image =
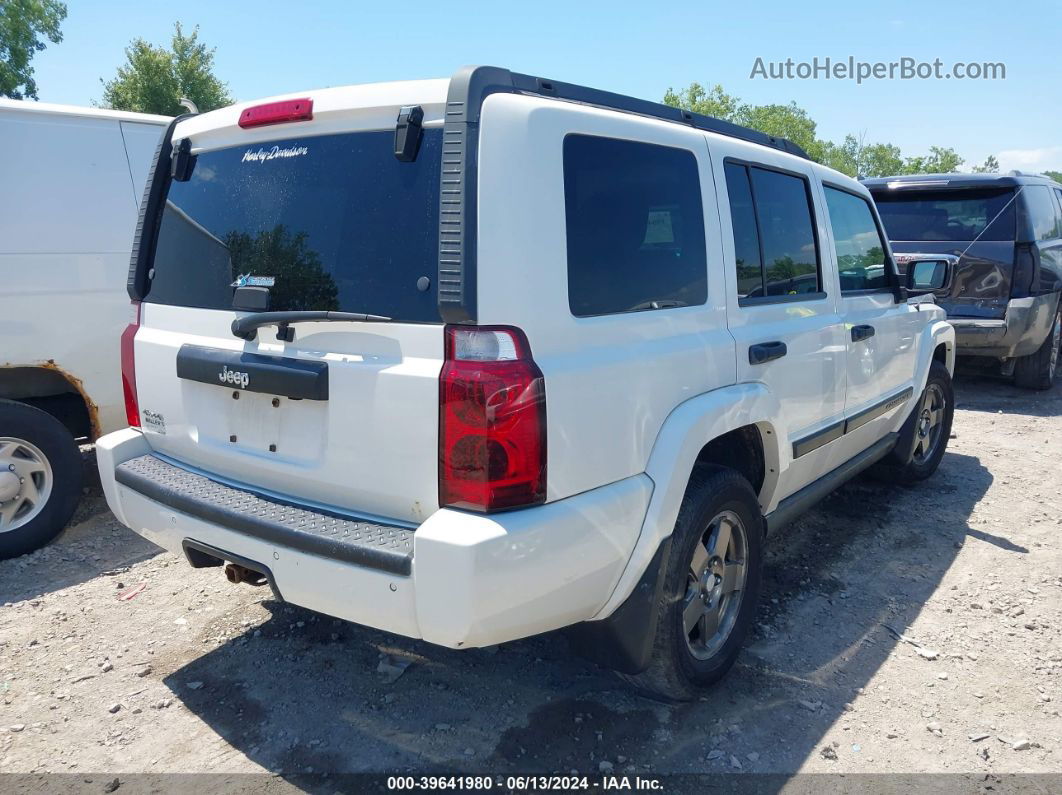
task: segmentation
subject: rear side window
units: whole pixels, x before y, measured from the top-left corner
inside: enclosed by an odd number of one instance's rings
[[[408,322],[440,322],[434,285],[437,256],[441,129],[427,129],[415,162],[400,162],[393,155],[393,131],[372,131],[293,139],[227,148],[198,154],[189,181],[171,183],[161,221],[147,302],[223,310],[232,308],[234,285],[243,275],[271,278],[270,308],[274,310],[333,310],[377,314]],[[428,290],[417,289],[420,277],[430,278]]]
[[[875,200],[888,237],[893,241],[969,242],[978,239],[985,241],[1015,241],[1015,217],[1012,188],[987,190],[903,191],[875,193]]]
[[[881,290],[889,288],[886,267],[885,248],[868,202],[863,198],[851,193],[824,185],[825,196],[832,229],[842,291]]]
[[[798,176],[735,162],[726,162],[725,169],[733,226],[739,299],[773,299],[805,295],[822,295],[818,248],[814,227],[812,204],[807,180]]]
[[[707,297],[707,263],[702,201],[696,157],[688,150],[601,137],[571,134],[565,137],[563,147],[569,307],[573,314],[580,317],[705,304]]]
[[[1041,241],[1054,239],[1062,235],[1062,221],[1059,217],[1059,211],[1048,187],[1044,186],[1026,186],[1023,191],[1024,203],[1031,223],[1033,240]]]

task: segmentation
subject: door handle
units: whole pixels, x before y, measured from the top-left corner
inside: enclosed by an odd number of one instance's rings
[[[766,363],[770,361],[784,357],[787,353],[787,347],[785,343],[780,341],[771,341],[750,346],[748,352],[750,364],[754,365]]]
[[[853,342],[857,342],[865,340],[875,335],[875,330],[873,326],[867,325],[857,325],[851,328],[851,338]]]

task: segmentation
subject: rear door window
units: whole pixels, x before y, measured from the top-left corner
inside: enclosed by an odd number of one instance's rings
[[[574,316],[589,316],[702,305],[707,301],[707,260],[702,201],[696,156],[688,150],[640,142],[572,134],[565,136],[563,147],[569,307]]]
[[[758,290],[762,291],[763,279],[759,234],[747,168],[742,164],[726,163],[724,167],[730,203],[735,249],[737,286],[739,296],[745,297]]]
[[[884,290],[889,288],[886,266],[885,245],[880,234],[869,203],[863,198],[843,190],[823,185],[832,229],[842,292],[873,290]]]
[[[887,236],[893,241],[969,242],[975,239],[986,241],[1015,241],[1015,217],[1012,188],[987,190],[909,191],[882,192],[874,196]]]
[[[377,314],[408,322],[440,322],[436,301],[436,287],[441,129],[426,129],[416,161],[400,162],[393,155],[393,131],[374,131],[289,139],[199,153],[189,180],[170,184],[154,256],[152,276],[146,300],[150,302],[220,310],[231,309],[235,284],[249,275],[272,281],[270,310],[332,310]],[[429,290],[417,286],[421,277],[429,277]]]
[[[817,240],[814,228],[812,204],[807,180],[799,176],[733,161],[726,161],[725,170],[733,226],[739,299],[747,301],[822,295],[822,288]]]

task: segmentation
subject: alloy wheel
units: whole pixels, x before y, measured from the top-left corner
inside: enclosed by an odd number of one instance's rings
[[[708,659],[718,652],[732,632],[741,607],[747,572],[747,557],[748,553],[747,532],[742,520],[733,511],[724,511],[714,517],[694,547],[690,562],[687,580],[687,588],[683,604],[682,619],[688,649],[695,658]]]
[[[927,387],[921,403],[916,429],[916,440],[913,457],[916,462],[922,463],[930,459],[936,451],[941,439],[946,403],[944,392],[939,384],[931,383]]]

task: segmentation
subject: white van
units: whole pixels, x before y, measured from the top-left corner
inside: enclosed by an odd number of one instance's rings
[[[119,362],[119,338],[129,316],[124,286],[141,196],[167,117],[0,99],[0,149],[4,154],[0,192],[0,375],[0,559],[21,555],[48,542],[66,525],[81,495],[82,465],[77,440],[88,440],[125,425]]]
[[[944,254],[911,264],[902,283],[868,191],[856,181],[815,163],[793,144],[720,121],[627,97],[482,66],[443,80],[341,87],[230,107],[178,121],[161,149],[128,282],[137,317],[126,331],[121,365],[132,390],[131,427],[98,440],[97,458],[108,503],[122,523],[197,566],[223,566],[230,580],[272,586],[279,598],[323,613],[453,648],[482,647],[568,626],[582,648],[658,696],[687,699],[729,669],[755,616],[766,529],[781,526],[864,468],[876,464],[898,483],[927,479],[943,458],[952,423],[954,332],[928,293],[947,285],[953,265]]]

